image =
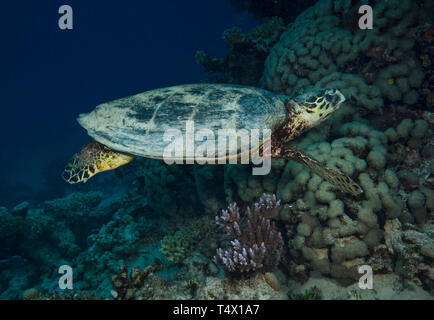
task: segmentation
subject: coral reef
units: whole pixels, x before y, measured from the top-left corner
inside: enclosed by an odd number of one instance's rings
[[[119,276],[114,276],[113,282],[117,289],[112,292],[112,298],[119,299],[130,299],[134,300],[155,299],[179,299],[186,300],[190,299],[207,300],[223,300],[232,299],[236,300],[259,299],[285,300],[287,297],[281,287],[276,287],[272,282],[277,280],[273,273],[259,274],[247,279],[242,279],[227,281],[227,279],[212,277],[206,277],[203,281],[189,280],[180,280],[168,281],[163,278],[158,276],[151,272],[142,271],[137,268],[132,269],[130,276],[128,276],[126,268],[122,268]],[[117,290],[124,293],[120,296]],[[143,281],[144,272],[147,275]],[[137,275],[133,279],[133,273]],[[151,265],[147,270],[153,268]]]
[[[201,51],[196,52],[196,59],[197,63],[203,66],[206,72],[210,75],[213,82],[233,83],[256,86],[263,72],[264,62],[271,48],[278,40],[280,36],[285,29],[282,18],[273,17],[266,22],[254,28],[246,35],[242,34],[240,29],[234,28],[227,30],[223,33],[223,39],[226,43],[227,48],[229,53],[224,58],[214,58]]]
[[[328,300],[415,300],[433,300],[433,297],[415,284],[410,282],[403,283],[398,275],[390,274],[374,274],[373,278],[374,290],[363,290],[359,288],[358,283],[355,283],[348,286],[343,286],[333,279],[322,277],[317,274],[313,276],[306,282],[302,284],[294,280],[290,280],[287,286],[291,288],[290,292],[291,296],[300,297],[314,288],[321,292],[321,299]]]
[[[197,298],[205,300],[223,300],[221,299],[230,300],[283,300],[287,299],[283,291],[277,290],[271,286],[267,281],[265,275],[259,273],[251,278],[235,280],[229,283],[226,279],[213,278],[211,277],[207,278],[203,285],[198,288]]]
[[[126,265],[122,265],[119,270],[119,274],[113,276],[111,280],[113,288],[111,292],[112,296],[116,299],[129,300],[133,298],[137,290],[142,287],[144,283],[150,274],[163,270],[163,265],[160,260],[156,259],[152,264],[143,270],[136,266],[132,268],[129,276],[128,271]]]
[[[212,241],[214,230],[211,218],[205,216],[190,222],[183,226],[175,233],[164,236],[161,242],[160,250],[161,250],[169,261],[177,263],[184,261],[189,256],[200,246],[204,251],[206,247],[211,247],[207,250],[215,249],[215,241]]]
[[[397,259],[396,264],[395,273],[407,279],[410,279],[421,287],[430,288],[434,288],[434,269],[431,262],[434,257],[434,242],[433,244],[434,229],[432,224],[425,225],[418,227],[408,224],[401,223],[398,219],[386,221],[385,227],[385,242],[390,254],[394,255]]]
[[[225,171],[225,190],[228,201],[255,202],[262,193],[275,193],[284,205],[273,218],[285,222],[288,250],[282,257],[282,263],[291,276],[307,282],[310,272],[318,272],[348,284],[360,278],[356,268],[363,264],[373,264],[377,272],[400,273],[401,265],[412,265],[406,276],[428,291],[433,291],[430,271],[427,267],[429,245],[420,253],[421,245],[407,239],[401,241],[404,249],[419,253],[412,260],[401,258],[397,250],[391,252],[385,242],[386,226],[395,220],[413,230],[419,230],[420,236],[429,239],[432,213],[433,185],[433,150],[432,119],[425,96],[430,91],[432,72],[426,56],[431,44],[421,36],[429,29],[420,26],[424,9],[414,1],[377,1],[374,6],[376,26],[373,30],[358,30],[356,6],[350,1],[321,0],[301,14],[289,25],[267,57],[261,83],[266,89],[291,96],[310,87],[337,87],[348,97],[345,106],[333,115],[330,121],[301,136],[294,144],[325,165],[350,176],[361,184],[364,194],[357,198],[348,197],[297,163],[273,158],[271,173],[264,177],[251,175],[248,168],[241,166],[226,166]]]
[[[326,122],[292,142],[323,164],[347,175],[359,183],[364,192],[357,198],[344,194],[299,164],[281,159],[272,159],[272,171],[266,176],[251,176],[251,167],[244,165],[208,166],[168,166],[157,160],[138,159],[129,165],[95,179],[95,184],[82,186],[62,198],[35,203],[30,191],[17,188],[1,190],[2,194],[14,193],[0,209],[0,299],[289,299],[432,299],[434,292],[433,258],[434,164],[433,112],[433,23],[426,23],[428,1],[390,0],[374,1],[375,29],[360,31],[357,26],[359,1],[337,0],[320,0],[293,20],[289,8],[297,7],[296,14],[312,3],[308,1],[235,1],[261,18],[262,24],[245,34],[234,27],[223,34],[230,54],[217,60],[199,51],[196,58],[217,81],[263,86],[276,93],[291,95],[313,87],[338,87],[347,98],[345,105]],[[74,291],[61,291],[58,287],[58,267],[65,263],[74,268]],[[373,268],[375,290],[360,290],[358,266],[367,264]],[[47,169],[46,177],[57,190],[55,179]],[[212,218],[228,203],[232,203],[216,217],[216,225]],[[60,189],[52,195],[57,197],[66,190]]]
[[[421,10],[415,2],[409,0],[377,1],[373,7],[375,28],[367,31],[351,27],[358,24],[359,15],[353,13],[357,5],[352,6],[350,1],[340,1],[322,0],[298,16],[296,20],[288,25],[280,40],[272,49],[266,60],[264,74],[261,81],[264,86],[272,91],[292,95],[309,86],[324,87],[334,87],[340,89],[347,98],[348,104],[359,109],[383,112],[391,102],[407,106],[417,105],[421,99],[419,91],[424,81],[425,75],[415,50],[417,37],[411,32],[418,26]],[[352,112],[348,105],[345,112]]]
[[[336,190],[332,186],[297,163],[278,160],[272,163],[272,172],[266,177],[254,177],[239,167],[228,168],[228,178],[235,187],[231,188],[230,197],[250,201],[263,192],[274,192],[283,203],[288,203],[273,217],[286,222],[289,250],[293,270],[297,269],[294,263],[299,265],[298,270],[315,270],[338,279],[346,280],[359,278],[357,266],[364,264],[373,254],[377,245],[384,243],[384,222],[397,218],[404,223],[409,223],[421,225],[429,224],[428,217],[433,205],[425,200],[433,198],[430,175],[433,157],[424,155],[433,141],[432,131],[424,120],[416,120],[405,119],[395,128],[390,128],[382,132],[360,122],[351,122],[340,126],[334,133],[336,137],[332,142],[324,141],[325,137],[314,132],[309,133],[296,144],[319,161],[358,180],[365,193],[358,199],[352,199]],[[408,179],[414,179],[410,184]]]
[[[0,207],[0,242],[5,243],[12,238],[18,237],[18,236],[22,235],[25,230],[24,220],[21,216],[17,216],[13,214],[9,213],[6,207]]]
[[[217,254],[214,258],[215,262],[224,266],[225,270],[230,274],[239,273],[244,274],[259,271],[273,271],[277,266],[280,260],[281,253],[283,242],[281,235],[270,221],[270,218],[280,205],[280,202],[276,200],[275,195],[271,196],[264,194],[259,201],[254,204],[252,209],[248,206],[245,227],[241,220],[239,208],[236,203],[229,205],[228,210],[223,210],[222,215],[216,217],[217,224],[226,231],[231,240],[232,247],[225,250],[221,248],[217,249]]]

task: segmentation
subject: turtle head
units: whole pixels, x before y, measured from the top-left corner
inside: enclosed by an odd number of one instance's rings
[[[314,89],[304,93],[292,99],[291,101],[296,110],[299,114],[306,126],[307,129],[317,125],[326,119],[335,111],[336,111],[345,100],[344,95],[339,90],[332,88],[322,88],[318,89]]]
[[[73,184],[81,182],[85,182],[97,173],[114,169],[127,163],[133,160],[135,156],[125,153],[115,151],[96,141],[92,140],[85,145],[82,150],[73,156],[71,160],[66,166],[62,175],[63,179],[69,183]]]

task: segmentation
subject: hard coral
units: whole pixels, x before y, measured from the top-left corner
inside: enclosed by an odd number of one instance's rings
[[[280,201],[277,201],[275,196],[269,196],[264,194],[260,200],[254,204],[253,209],[247,207],[247,217],[242,221],[238,206],[234,203],[228,206],[228,210],[223,210],[222,215],[216,217],[217,224],[225,230],[232,240],[231,242],[232,248],[225,250],[221,248],[217,249],[217,254],[213,260],[224,267],[226,271],[232,274],[244,274],[253,273],[257,271],[273,271],[277,266],[280,260],[281,250],[283,246],[283,242],[281,234],[275,229],[269,218],[274,214],[274,210],[280,206]]]
[[[207,217],[202,217],[186,224],[179,229],[176,233],[167,235],[162,240],[160,249],[168,260],[175,263],[180,263],[194,252],[198,248],[206,247],[213,244],[209,237],[212,235],[212,220]]]
[[[264,72],[260,84],[271,91],[291,95],[295,94],[310,87],[332,87],[340,89],[347,99],[347,111],[349,106],[368,111],[381,110],[391,102],[403,101],[407,105],[418,105],[419,97],[419,90],[424,78],[424,73],[417,55],[416,39],[405,36],[413,28],[419,24],[417,17],[421,9],[416,3],[409,0],[395,1],[378,0],[373,7],[375,26],[374,30],[359,30],[353,33],[348,29],[353,30],[352,25],[355,21],[353,8],[356,2],[342,1],[320,0],[289,24],[277,43],[273,46],[265,62]],[[350,25],[346,21],[345,17],[349,17]],[[389,79],[394,79],[392,85]]]
[[[163,270],[163,264],[159,259],[155,259],[153,263],[149,266],[143,270],[137,267],[133,267],[131,271],[130,275],[128,275],[128,271],[126,265],[122,265],[119,270],[119,274],[113,276],[111,280],[113,288],[112,292],[112,296],[116,299],[132,299],[137,291],[142,287],[145,281],[150,274]]]
[[[297,163],[291,162],[273,161],[271,173],[265,177],[254,177],[239,167],[227,168],[226,186],[231,188],[227,193],[234,199],[240,198],[245,201],[265,192],[275,192],[278,198],[285,204],[274,218],[285,221],[287,230],[286,237],[291,261],[282,261],[290,274],[303,279],[313,270],[343,281],[353,281],[359,278],[357,266],[365,263],[375,252],[377,246],[384,243],[383,237],[385,221],[397,218],[403,223],[408,222],[422,225],[427,223],[432,204],[427,199],[434,198],[426,181],[430,173],[427,160],[422,150],[426,150],[433,133],[426,121],[406,119],[383,132],[363,122],[353,121],[337,126],[330,141],[326,141],[326,129],[319,132],[311,131],[294,144],[317,160],[334,169],[351,176],[359,182],[364,191],[363,195],[357,199],[349,198],[335,190],[326,182]],[[381,270],[393,270],[394,257],[379,257],[377,263],[382,265]],[[415,164],[415,157],[422,160],[421,167],[408,168],[404,161],[408,155],[409,161]],[[397,149],[400,143],[403,147],[401,151]]]

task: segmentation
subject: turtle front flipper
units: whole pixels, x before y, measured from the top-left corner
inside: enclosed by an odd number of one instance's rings
[[[62,175],[63,179],[69,183],[73,184],[81,182],[85,182],[97,173],[109,170],[111,170],[128,163],[133,160],[136,156],[126,153],[115,151],[93,140],[84,145],[80,152],[74,155],[71,160],[66,166]]]
[[[300,150],[295,148],[291,146],[285,145],[280,148],[279,153],[280,154],[274,155],[278,157],[287,158],[296,161],[302,164],[319,176],[345,192],[356,196],[364,192],[363,191],[360,186],[349,177],[327,167],[316,160],[310,157]]]

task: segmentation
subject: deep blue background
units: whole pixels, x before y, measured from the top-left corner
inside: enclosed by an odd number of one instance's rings
[[[96,104],[155,88],[178,84],[198,82],[205,77],[201,66],[195,63],[194,57],[196,50],[204,50],[208,53],[217,56],[225,55],[226,49],[220,35],[227,28],[238,26],[245,32],[256,23],[248,13],[235,13],[227,0],[105,1],[51,1],[11,1],[0,4],[1,60],[0,95],[1,114],[0,137],[0,184],[14,183],[27,183],[35,187],[42,187],[41,170],[53,160],[73,155],[89,138],[76,121],[78,113],[91,111]],[[58,8],[63,4],[71,5],[74,11],[74,29],[66,31],[58,29]]]

